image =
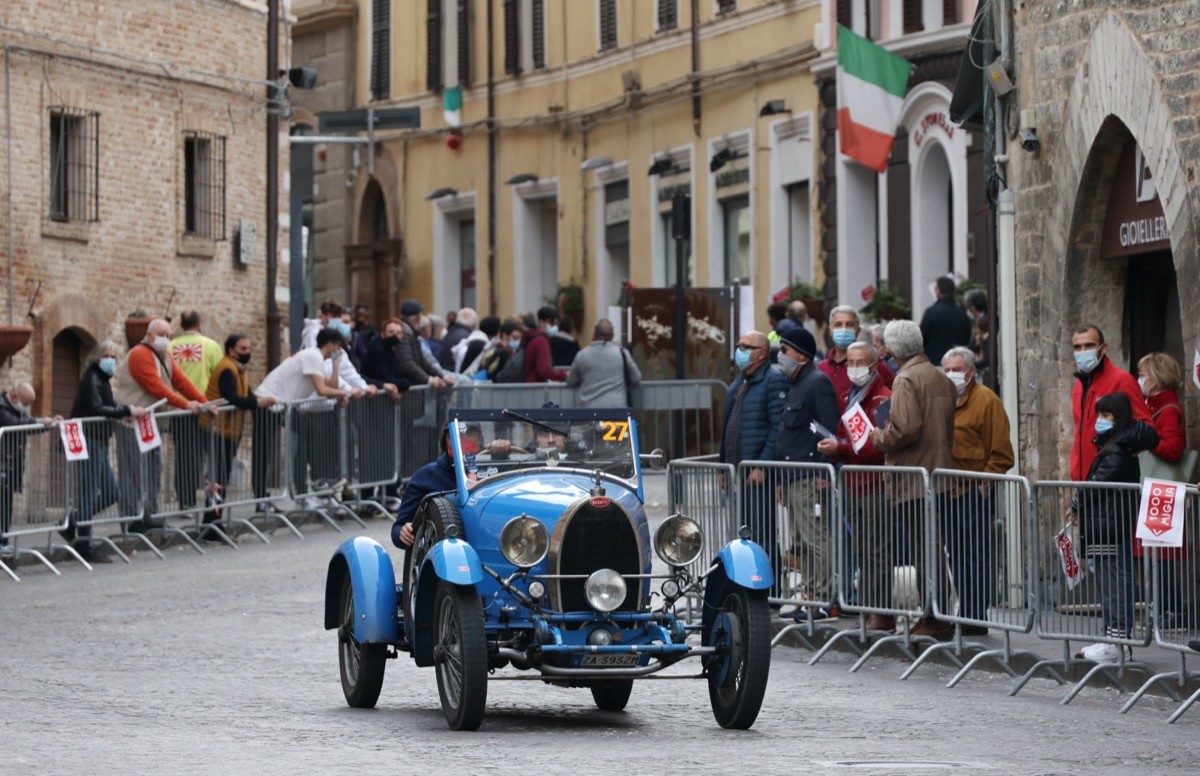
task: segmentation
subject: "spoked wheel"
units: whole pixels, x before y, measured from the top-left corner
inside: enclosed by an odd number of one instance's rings
[[[355,612],[351,577],[348,570],[343,579],[338,632],[339,648],[339,664],[342,686],[348,704],[355,708],[374,708],[380,694],[384,676],[387,656],[387,646],[382,644],[361,644],[354,639]]]
[[[592,684],[591,691],[596,705],[599,709],[607,711],[623,711],[626,707],[631,694],[633,683],[632,679],[613,680]]]
[[[706,641],[719,649],[710,663],[707,672],[711,705],[717,722],[724,728],[747,729],[753,724],[759,712],[768,682],[771,649],[770,612],[766,591],[752,591],[729,583],[720,594],[718,610],[711,623]]]
[[[406,626],[409,630],[409,643],[412,643],[413,634],[411,629],[414,622],[412,600],[412,594],[415,590],[422,563],[426,555],[432,547],[447,536],[447,528],[452,525],[457,527],[459,537],[463,536],[461,515],[454,503],[443,497],[433,497],[424,501],[418,510],[413,522],[414,538],[411,550],[406,554],[407,564],[404,573],[403,602]]]
[[[488,661],[481,603],[473,588],[439,582],[435,604],[436,620],[434,658],[437,665],[437,681],[442,708],[451,730],[477,730],[481,722],[486,702]]]

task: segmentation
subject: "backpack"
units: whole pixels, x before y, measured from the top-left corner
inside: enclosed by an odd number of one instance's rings
[[[510,355],[506,362],[495,377],[493,382],[500,383],[524,383],[524,362],[525,352],[523,347]]]
[[[484,379],[495,382],[498,375],[508,361],[510,352],[506,345],[501,344],[487,348],[479,357],[478,369],[484,372]]]

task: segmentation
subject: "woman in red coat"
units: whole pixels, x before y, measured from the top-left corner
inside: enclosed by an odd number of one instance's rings
[[[1169,463],[1176,463],[1182,458],[1186,448],[1183,411],[1178,392],[1182,384],[1183,374],[1180,364],[1171,356],[1164,353],[1150,353],[1138,361],[1139,382],[1160,441],[1152,454]],[[1161,615],[1164,629],[1185,626],[1181,621],[1182,606],[1176,561],[1186,557],[1181,549],[1164,548],[1160,552],[1162,574],[1162,590]],[[1143,557],[1141,542],[1137,540],[1134,547],[1134,556]]]

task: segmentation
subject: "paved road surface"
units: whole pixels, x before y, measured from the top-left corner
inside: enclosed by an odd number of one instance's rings
[[[751,732],[723,731],[713,722],[703,681],[646,681],[635,686],[628,712],[596,711],[587,691],[547,687],[535,682],[495,682],[490,685],[488,713],[478,734],[453,734],[443,725],[433,671],[415,669],[404,659],[391,662],[378,710],[347,709],[339,686],[334,635],[320,628],[325,564],[341,536],[316,526],[304,542],[279,532],[270,548],[247,541],[238,551],[218,547],[201,558],[188,549],[169,549],[165,563],[142,553],[132,566],[100,566],[94,574],[66,566],[61,578],[29,568],[19,585],[0,578],[0,774],[105,773],[305,774],[310,773],[483,773],[497,761],[499,774],[532,767],[548,773],[633,772],[863,772],[926,773],[928,760],[961,766],[954,770],[1005,773],[1196,773],[1200,768],[1200,705],[1174,726],[1164,725],[1171,704],[1160,698],[1147,699],[1127,717],[1115,713],[1120,701],[1112,691],[1088,690],[1069,708],[1057,704],[1064,692],[1040,680],[1016,698],[1007,697],[1008,681],[979,673],[954,690],[944,689],[947,671],[931,667],[904,683],[896,680],[904,665],[884,658],[851,675],[847,655],[833,655],[814,668],[804,664],[807,652],[777,648],[763,712]],[[374,521],[369,533],[386,542],[387,523]]]

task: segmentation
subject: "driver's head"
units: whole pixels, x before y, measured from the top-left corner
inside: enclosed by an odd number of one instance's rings
[[[547,449],[553,447],[561,451],[565,450],[566,444],[566,438],[563,434],[551,431],[541,428],[535,428],[535,441],[537,449]]]

